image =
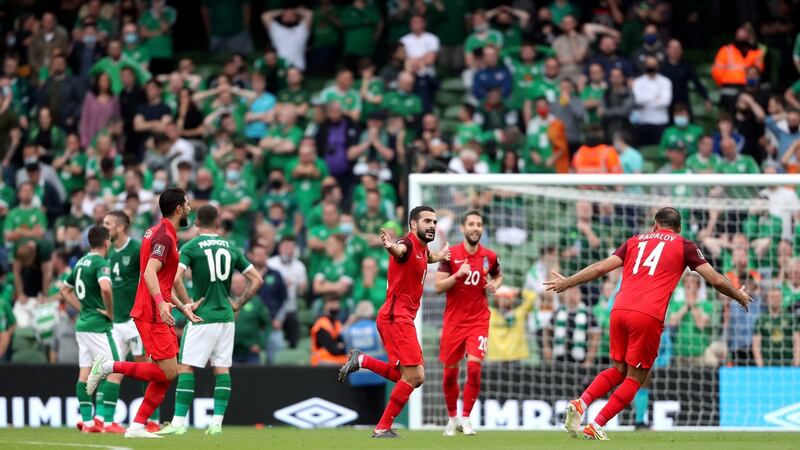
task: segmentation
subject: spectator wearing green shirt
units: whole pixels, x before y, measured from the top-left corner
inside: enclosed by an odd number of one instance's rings
[[[25,182],[17,186],[18,207],[10,209],[3,222],[4,238],[6,245],[13,248],[25,241],[43,239],[47,228],[47,220],[45,215],[40,208],[34,205],[34,185],[30,182]]]
[[[212,200],[219,204],[222,213],[231,215],[235,218],[233,222],[232,236],[231,237],[237,245],[242,246],[248,241],[251,227],[250,219],[250,215],[253,205],[253,194],[242,181],[241,177],[243,166],[242,162],[237,159],[231,159],[228,163],[225,170],[225,183],[221,186],[216,186],[213,191],[212,196]]]
[[[288,61],[278,56],[276,50],[272,47],[268,46],[264,50],[263,56],[257,59],[253,63],[253,70],[260,72],[267,78],[267,91],[276,94],[286,87],[287,70],[291,67]]]
[[[522,41],[523,30],[528,28],[530,18],[530,14],[524,10],[519,8],[515,8],[505,5],[487,11],[486,16],[489,21],[494,20],[495,25],[495,29],[501,33],[503,37],[503,56],[518,52]]]
[[[413,93],[415,75],[410,72],[402,72],[397,79],[398,85],[397,89],[386,93],[383,98],[383,106],[389,113],[400,116],[404,118],[408,127],[418,122],[422,113],[422,102],[419,96]]]
[[[672,145],[679,141],[684,142],[690,155],[696,154],[699,139],[703,136],[703,127],[690,123],[689,109],[685,103],[676,103],[674,107],[674,115],[673,119],[674,125],[667,128],[662,135],[660,142],[660,149],[662,152]]]
[[[357,123],[361,117],[362,105],[361,98],[358,91],[353,88],[354,81],[352,72],[348,69],[341,69],[337,74],[333,85],[322,90],[319,94],[317,100],[319,104],[327,105],[331,102],[335,102],[341,107],[342,113]]]
[[[480,60],[476,55],[475,51],[484,47],[490,45],[500,50],[503,46],[503,34],[490,28],[490,24],[483,9],[473,12],[472,19],[472,23],[473,33],[468,36],[464,45],[464,60],[467,68],[473,71],[477,70]],[[470,73],[469,80],[471,86],[472,73]],[[465,75],[465,81],[468,81]]]
[[[173,69],[173,57],[174,59],[172,36],[171,32],[177,18],[177,11],[173,7],[166,5],[166,0],[153,0],[149,8],[141,13],[138,24],[143,44],[142,48],[146,49],[152,59],[150,67],[153,73],[158,74],[167,73]]]
[[[249,1],[243,0],[202,0],[201,14],[209,40],[209,53],[213,54],[226,53],[236,53],[248,55],[253,51],[252,40],[248,30],[251,12]]]
[[[781,268],[784,275],[783,283],[781,288],[782,292],[783,303],[782,307],[795,309],[799,301],[800,303],[800,258],[792,258]]]
[[[740,154],[737,150],[736,143],[732,138],[725,137],[720,140],[720,148],[722,153],[722,157],[715,168],[715,172],[726,174],[755,174],[760,173],[760,169],[752,156]]]
[[[107,50],[108,56],[101,59],[93,65],[88,74],[93,77],[101,73],[106,73],[109,77],[111,81],[111,89],[114,95],[119,95],[123,89],[123,85],[121,77],[121,68],[126,67],[131,69],[139,82],[143,84],[151,78],[151,74],[136,61],[122,53],[122,46],[120,40],[111,40],[108,45]]]
[[[368,116],[373,112],[381,110],[386,87],[383,79],[375,75],[375,64],[370,60],[362,59],[359,63],[361,78],[355,85],[362,99],[363,115]]]
[[[379,111],[372,112],[367,120],[366,129],[360,134],[359,143],[355,145],[350,146],[347,151],[347,156],[353,166],[353,172],[358,175],[372,171],[388,171],[390,165],[395,159],[395,151],[390,145],[388,134],[384,126],[385,118],[385,114]]]
[[[267,173],[275,169],[285,170],[290,161],[296,157],[298,147],[303,136],[303,131],[297,124],[297,114],[294,108],[290,107],[279,108],[277,115],[277,123],[270,128],[265,138],[260,141],[259,146],[263,151],[262,157],[262,170]]]
[[[537,50],[537,46],[529,42],[523,42],[520,47],[518,57],[507,56],[504,60],[506,65],[512,73],[514,81],[514,88],[510,105],[514,108],[519,109],[523,108],[525,101],[534,99],[535,90],[535,81],[541,77],[544,71],[544,62],[536,58],[540,55]],[[552,49],[545,56],[552,56]]]
[[[713,313],[713,304],[702,297],[700,277],[694,273],[690,273],[683,278],[683,289],[676,292],[670,306],[671,312],[669,316],[668,323],[674,334],[674,341],[673,352],[675,365],[679,367],[704,365],[704,354],[711,341],[711,317]]]
[[[314,205],[320,199],[322,181],[328,174],[327,165],[318,156],[313,138],[306,138],[301,141],[298,152],[298,156],[287,165],[286,170],[286,176],[287,180],[297,198],[298,210],[302,215],[307,217],[310,213]]]
[[[307,60],[308,66],[308,72],[312,74],[318,74],[327,70],[334,65],[340,41],[340,35],[339,31],[341,24],[338,14],[339,10],[333,4],[331,0],[321,0],[314,10],[312,27],[312,37],[311,46]]]
[[[784,366],[800,366],[800,328],[794,315],[782,307],[782,290],[774,286],[767,291],[767,310],[762,312],[756,321],[755,328],[752,338],[752,350],[755,363],[757,367]]]
[[[375,6],[367,4],[366,0],[354,0],[352,4],[340,10],[338,17],[344,32],[343,58],[346,66],[355,68],[357,60],[363,57],[373,57],[375,44],[383,29],[383,21],[378,10]]]
[[[309,252],[309,273],[316,273],[321,265],[325,255],[326,243],[327,237],[340,232],[339,228],[341,219],[338,205],[330,202],[325,202],[320,205],[322,210],[322,223],[308,228],[307,245]]]
[[[600,111],[605,94],[608,87],[605,80],[606,76],[602,66],[598,62],[590,65],[588,69],[589,77],[589,82],[583,88],[580,93],[581,99],[586,110],[585,122],[589,125],[597,125],[601,123]]]
[[[151,56],[147,47],[141,45],[138,28],[136,24],[131,22],[127,24],[123,27],[122,35],[121,39],[123,44],[123,55],[137,62],[144,69],[149,70],[149,65],[151,60]]]
[[[373,258],[369,257],[365,257],[361,263],[361,272],[354,282],[352,298],[356,304],[362,301],[368,301],[378,310],[383,304],[386,298],[386,290],[387,282],[386,278],[380,275],[377,261]]]
[[[718,165],[720,161],[719,155],[713,153],[713,138],[708,135],[703,135],[698,139],[697,146],[697,152],[689,156],[686,163],[687,167],[694,173],[713,173]]]
[[[313,291],[315,296],[319,298],[326,298],[333,297],[341,299],[349,299],[353,284],[356,277],[356,270],[351,261],[345,256],[345,237],[339,233],[333,233],[327,237],[324,243],[325,251],[324,263],[317,265],[317,270],[313,278]]]
[[[304,80],[302,71],[296,68],[289,68],[286,72],[286,87],[278,92],[277,97],[277,101],[279,106],[293,105],[299,118],[304,118],[308,111],[310,100],[310,93],[303,85]]]

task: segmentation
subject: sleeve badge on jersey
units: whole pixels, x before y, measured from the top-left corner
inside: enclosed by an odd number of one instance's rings
[[[698,257],[702,260],[705,260],[704,256],[700,249],[698,248],[696,248],[697,253]]]
[[[104,267],[101,269],[101,273],[104,275],[110,275],[110,268],[108,267]]]
[[[157,256],[164,256],[165,250],[165,246],[161,244],[155,244],[152,251],[152,255]]]

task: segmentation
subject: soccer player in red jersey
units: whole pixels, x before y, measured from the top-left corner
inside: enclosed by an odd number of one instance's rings
[[[161,402],[172,380],[177,376],[178,368],[177,362],[178,342],[174,327],[175,321],[171,313],[173,307],[178,306],[189,321],[197,322],[202,320],[193,313],[201,302],[181,303],[171,295],[179,261],[176,230],[188,225],[189,203],[185,193],[179,189],[167,189],[159,196],[159,205],[163,218],[161,222],[147,231],[142,241],[140,253],[141,274],[133,308],[131,314],[147,353],[154,362],[115,362],[99,355],[95,360],[87,382],[87,392],[91,395],[101,380],[112,373],[117,373],[149,383],[142,402],[133,421],[126,432],[125,437],[161,438],[145,429],[145,423]]]
[[[743,288],[737,290],[727,278],[711,267],[695,244],[679,235],[681,228],[681,217],[676,209],[668,207],[656,212],[654,231],[632,237],[606,259],[595,263],[569,277],[553,272],[556,278],[544,283],[549,289],[560,293],[571,287],[596,279],[619,267],[623,267],[621,287],[615,299],[610,318],[610,357],[613,366],[600,373],[578,399],[572,400],[567,406],[565,428],[572,437],[578,437],[583,414],[589,404],[619,386],[595,419],[583,429],[584,436],[590,439],[609,440],[602,427],[628,405],[647,376],[657,355],[669,300],[686,267],[697,272],[718,291],[734,300],[746,310],[752,299]]]
[[[348,360],[342,367],[339,374],[339,382],[345,382],[349,374],[363,367],[396,383],[384,412],[373,433],[373,438],[396,438],[397,434],[391,428],[395,417],[400,414],[414,389],[423,384],[425,378],[423,356],[414,323],[420,304],[428,264],[449,259],[450,255],[447,243],[439,252],[430,252],[426,245],[435,239],[437,219],[433,207],[423,205],[413,208],[409,216],[409,233],[394,243],[386,230],[381,230],[383,245],[390,256],[386,299],[377,316],[377,327],[388,357],[388,363],[371,357],[354,348],[348,353]]]
[[[470,211],[462,218],[461,225],[464,241],[451,249],[451,260],[442,261],[436,274],[435,289],[438,294],[446,291],[446,304],[440,342],[440,360],[444,366],[443,389],[449,420],[444,432],[444,436],[453,436],[459,428],[466,436],[476,434],[469,417],[480,390],[481,376],[481,365],[487,349],[490,314],[486,292],[494,293],[503,282],[496,253],[479,244],[484,229],[483,216],[477,211]],[[462,416],[460,424],[457,417],[458,384],[459,364],[467,354],[467,378],[464,386]]]

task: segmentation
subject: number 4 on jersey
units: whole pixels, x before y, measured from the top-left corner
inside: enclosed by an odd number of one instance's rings
[[[663,250],[665,246],[665,242],[661,241],[656,246],[641,265],[644,267],[649,267],[648,275],[653,276],[661,256]],[[638,255],[632,272],[634,275],[638,273],[642,257],[647,244],[647,242],[643,241],[638,244]]]

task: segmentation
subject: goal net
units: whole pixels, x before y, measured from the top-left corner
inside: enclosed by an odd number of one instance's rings
[[[647,389],[649,396],[639,396],[609,427],[629,427],[640,421],[655,429],[716,428],[800,429],[800,367],[800,314],[800,233],[800,204],[796,195],[800,175],[579,175],[462,175],[414,174],[409,180],[410,205],[429,204],[437,210],[440,232],[430,248],[439,249],[447,239],[453,246],[464,240],[459,228],[461,215],[474,208],[486,216],[483,244],[498,253],[505,278],[502,295],[490,296],[491,320],[487,358],[483,366],[481,395],[472,412],[472,423],[480,429],[555,429],[561,426],[567,401],[578,396],[597,373],[608,366],[608,331],[610,310],[620,283],[620,271],[559,295],[544,291],[542,283],[554,269],[568,275],[609,255],[629,237],[652,229],[654,213],[663,206],[673,206],[681,212],[684,236],[697,243],[709,262],[738,286],[744,284],[756,300],[748,313],[720,295],[697,275],[687,271],[672,296],[659,352]],[[442,367],[438,355],[445,296],[432,293],[435,265],[431,267],[417,324],[426,360],[426,384],[411,398],[410,427],[444,426],[447,415],[442,389]],[[588,416],[593,418],[606,402],[602,398],[589,407]],[[463,361],[459,376],[462,390],[466,371]]]

